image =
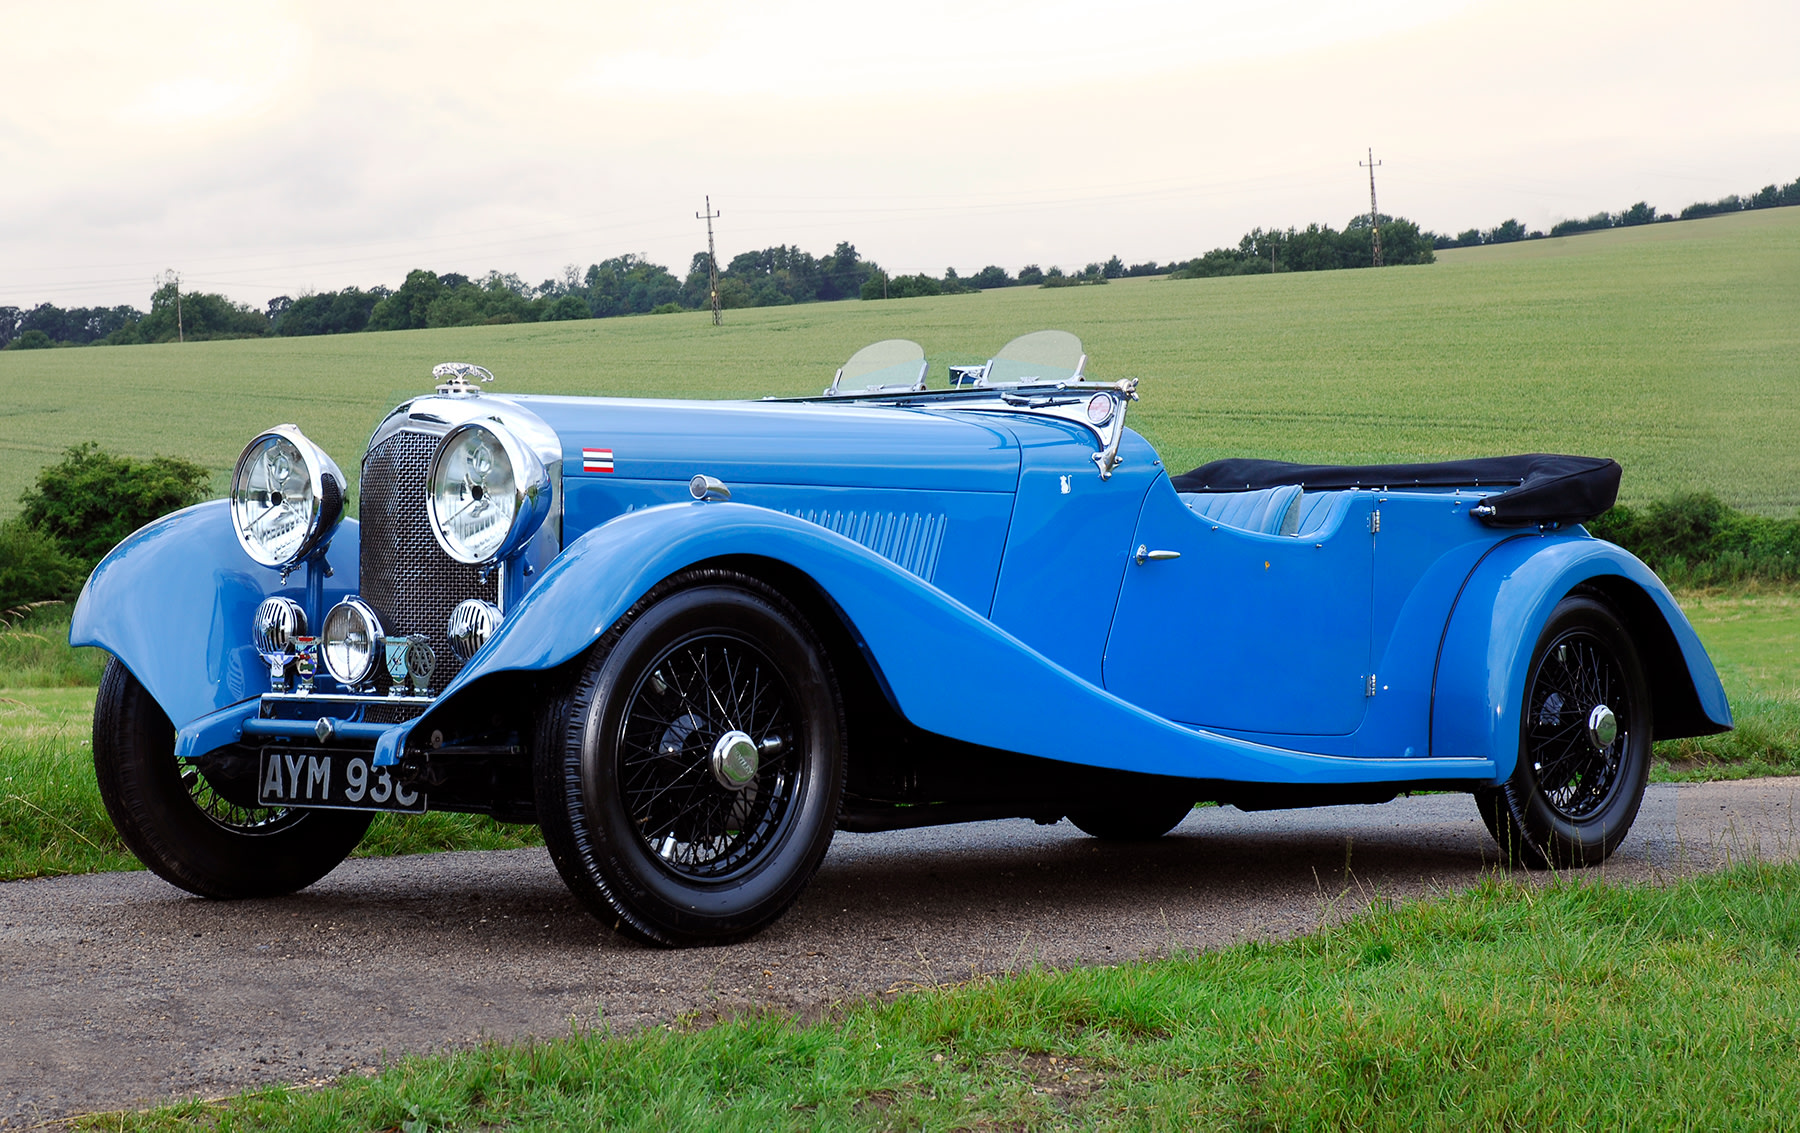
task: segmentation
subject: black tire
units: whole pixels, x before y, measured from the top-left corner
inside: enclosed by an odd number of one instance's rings
[[[819,866],[834,833],[844,780],[842,700],[824,649],[800,611],[755,578],[723,570],[696,570],[674,577],[643,598],[591,648],[566,694],[552,699],[542,714],[534,756],[537,805],[547,847],[568,886],[594,914],[616,930],[645,942],[668,946],[719,944],[743,938],[773,922],[792,904]],[[752,737],[759,753],[736,788],[720,754],[733,732]]]
[[[1105,841],[1122,842],[1143,842],[1159,839],[1179,825],[1193,809],[1193,800],[1182,802],[1180,796],[1167,797],[1146,797],[1130,803],[1115,802],[1073,810],[1067,815],[1071,822],[1086,834]]]
[[[276,896],[304,888],[334,869],[358,845],[373,816],[365,812],[243,806],[241,784],[212,781],[227,761],[181,763],[174,756],[175,729],[161,708],[123,664],[110,660],[97,692],[93,740],[95,768],[102,801],[125,843],[148,868],[170,883],[201,896],[223,899]]]
[[[1597,597],[1578,593],[1564,598],[1553,611],[1534,649],[1521,706],[1519,759],[1512,776],[1501,785],[1476,792],[1477,808],[1510,862],[1532,868],[1588,867],[1604,861],[1626,836],[1641,804],[1651,761],[1652,713],[1646,676],[1629,633],[1610,607]],[[1601,707],[1610,711],[1616,733],[1608,737]]]

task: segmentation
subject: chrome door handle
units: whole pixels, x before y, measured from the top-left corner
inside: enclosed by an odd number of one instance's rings
[[[1176,559],[1181,557],[1181,552],[1169,550],[1151,550],[1145,545],[1140,544],[1136,551],[1135,560],[1138,565],[1143,565],[1148,561],[1160,561]]]

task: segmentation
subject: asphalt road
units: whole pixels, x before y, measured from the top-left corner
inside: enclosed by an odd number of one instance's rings
[[[1045,828],[1023,820],[871,835],[839,835],[816,880],[784,920],[747,944],[674,953],[637,947],[614,936],[576,907],[542,850],[443,854],[348,862],[319,884],[288,899],[226,903],[196,900],[141,871],[0,884],[0,1127],[29,1126],[55,1117],[278,1082],[317,1082],[399,1055],[594,1027],[631,1028],[687,1014],[767,1007],[807,1014],[837,1003],[1041,963],[1063,967],[1295,935],[1379,900],[1445,893],[1493,872],[1496,852],[1466,795],[1433,795],[1373,806],[1253,814],[1207,807],[1159,843],[1127,847],[1095,843],[1065,823]],[[1631,837],[1595,878],[1649,882],[1748,857],[1796,857],[1800,778],[1651,788]]]

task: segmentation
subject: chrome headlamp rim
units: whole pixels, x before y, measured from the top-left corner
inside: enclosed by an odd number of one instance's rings
[[[327,670],[334,679],[349,688],[356,689],[371,683],[379,666],[385,665],[386,651],[386,635],[379,617],[371,606],[358,597],[351,596],[333,606],[322,621],[318,636],[318,648]],[[367,628],[368,635],[365,659],[359,670],[341,670],[334,655],[332,630],[341,610],[362,618]]]
[[[260,565],[287,571],[319,551],[331,538],[344,516],[346,481],[339,467],[321,447],[307,437],[295,424],[279,424],[257,434],[245,447],[235,463],[227,502],[235,535],[247,555]],[[240,508],[240,493],[246,490],[248,466],[256,454],[270,438],[288,441],[300,455],[307,479],[311,502],[306,516],[307,532],[298,547],[288,556],[273,555],[247,532]]]
[[[427,512],[431,531],[440,548],[455,561],[471,565],[483,565],[504,560],[523,548],[534,536],[550,510],[552,491],[550,475],[543,459],[501,421],[492,417],[464,422],[445,433],[433,456],[427,481]],[[465,438],[476,431],[487,434],[509,462],[514,483],[513,500],[514,511],[508,531],[496,548],[485,555],[472,553],[445,533],[446,516],[440,515],[439,492],[445,458]]]

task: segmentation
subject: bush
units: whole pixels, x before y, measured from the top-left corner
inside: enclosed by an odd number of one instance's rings
[[[66,553],[54,538],[17,517],[0,525],[0,611],[40,601],[71,598],[79,591],[87,572],[80,563]]]
[[[42,349],[52,347],[56,345],[55,341],[43,330],[33,329],[24,332],[6,344],[5,349],[14,350]]]
[[[63,460],[40,471],[35,487],[21,494],[22,522],[48,536],[87,573],[110,549],[134,531],[159,517],[202,500],[211,481],[211,472],[197,463],[169,456],[156,456],[145,462],[107,453],[92,441],[67,448]]]
[[[1784,582],[1800,580],[1800,518],[1781,520],[1747,514],[1730,508],[1711,493],[1689,493],[1651,503],[1641,510],[1618,505],[1588,525],[1591,533],[1624,546],[1672,584],[1691,586],[1723,585],[1753,580]]]

